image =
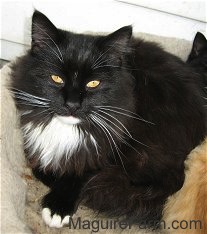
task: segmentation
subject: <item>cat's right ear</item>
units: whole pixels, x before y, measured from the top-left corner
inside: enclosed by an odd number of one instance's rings
[[[32,50],[33,52],[37,52],[42,48],[49,46],[51,44],[57,43],[58,39],[58,30],[54,25],[45,15],[40,12],[36,10],[33,14],[32,19],[32,33],[31,31],[32,39]]]
[[[198,56],[201,52],[203,50],[206,48],[207,48],[207,41],[205,37],[202,33],[198,32],[197,33],[194,39],[193,44],[192,53],[193,51],[194,56]]]

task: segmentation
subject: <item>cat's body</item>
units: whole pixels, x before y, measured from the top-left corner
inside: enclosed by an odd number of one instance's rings
[[[129,222],[136,223],[147,221],[157,220],[161,218],[163,205],[167,197],[181,188],[184,180],[184,161],[191,150],[203,140],[206,133],[206,125],[204,107],[204,101],[201,95],[201,86],[199,75],[194,72],[178,58],[164,51],[154,43],[149,43],[131,37],[131,27],[125,27],[107,36],[79,35],[56,29],[46,17],[39,12],[35,12],[33,18],[32,49],[13,66],[13,80],[12,85],[17,107],[21,112],[21,122],[25,144],[25,151],[36,176],[51,187],[51,191],[43,200],[43,218],[49,226],[61,226],[68,221],[68,215],[72,215],[81,201],[93,209],[111,216],[124,216]],[[55,222],[53,214],[57,214],[62,217],[67,216],[63,221]],[[52,75],[59,76],[63,79],[56,79],[56,83],[51,79]],[[91,81],[96,87],[91,88]]]

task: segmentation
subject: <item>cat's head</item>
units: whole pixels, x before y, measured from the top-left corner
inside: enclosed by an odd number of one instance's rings
[[[133,104],[128,103],[129,97],[132,97],[133,84],[127,63],[127,56],[131,50],[130,43],[132,32],[131,26],[124,27],[106,36],[101,36],[77,34],[57,29],[51,21],[46,16],[35,10],[32,20],[32,39],[31,48],[28,53],[13,66],[13,78],[12,85],[15,96],[16,104],[22,115],[22,122],[27,123],[31,121],[38,123],[45,123],[55,116],[60,118],[63,122],[70,124],[80,124],[86,122],[100,106],[111,106],[123,108],[133,109]]]
[[[194,39],[192,49],[187,60],[187,63],[191,64],[192,66],[196,68],[202,72],[207,72],[207,41],[205,37],[202,33],[198,32],[197,33]]]

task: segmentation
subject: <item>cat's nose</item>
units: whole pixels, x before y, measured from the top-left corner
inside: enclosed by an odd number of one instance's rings
[[[68,101],[67,100],[66,105],[72,115],[75,111],[76,113],[76,110],[80,108],[80,103],[78,102],[74,102]]]

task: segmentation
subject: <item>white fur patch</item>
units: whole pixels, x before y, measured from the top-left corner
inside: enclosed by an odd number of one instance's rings
[[[59,163],[63,156],[68,158],[80,147],[85,147],[87,150],[87,146],[86,146],[83,132],[77,128],[76,124],[80,122],[80,120],[76,118],[72,117],[63,117],[59,116],[53,118],[49,124],[44,128],[40,125],[36,127],[34,127],[32,122],[28,123],[22,128],[25,140],[25,147],[29,148],[31,156],[36,152],[40,152],[39,159],[40,157],[41,166],[45,169],[49,164],[55,168],[56,170],[59,165]],[[93,136],[89,134],[91,141],[95,147],[98,154],[97,144]]]
[[[65,117],[63,116],[57,116],[58,119],[62,122],[66,124],[74,125],[80,123],[81,122],[80,119],[76,118],[72,116]]]
[[[70,217],[69,215],[65,216],[62,220],[60,215],[54,214],[52,217],[51,214],[51,210],[48,208],[43,208],[42,213],[42,218],[46,224],[47,225],[50,227],[60,228],[69,223],[69,219]]]

